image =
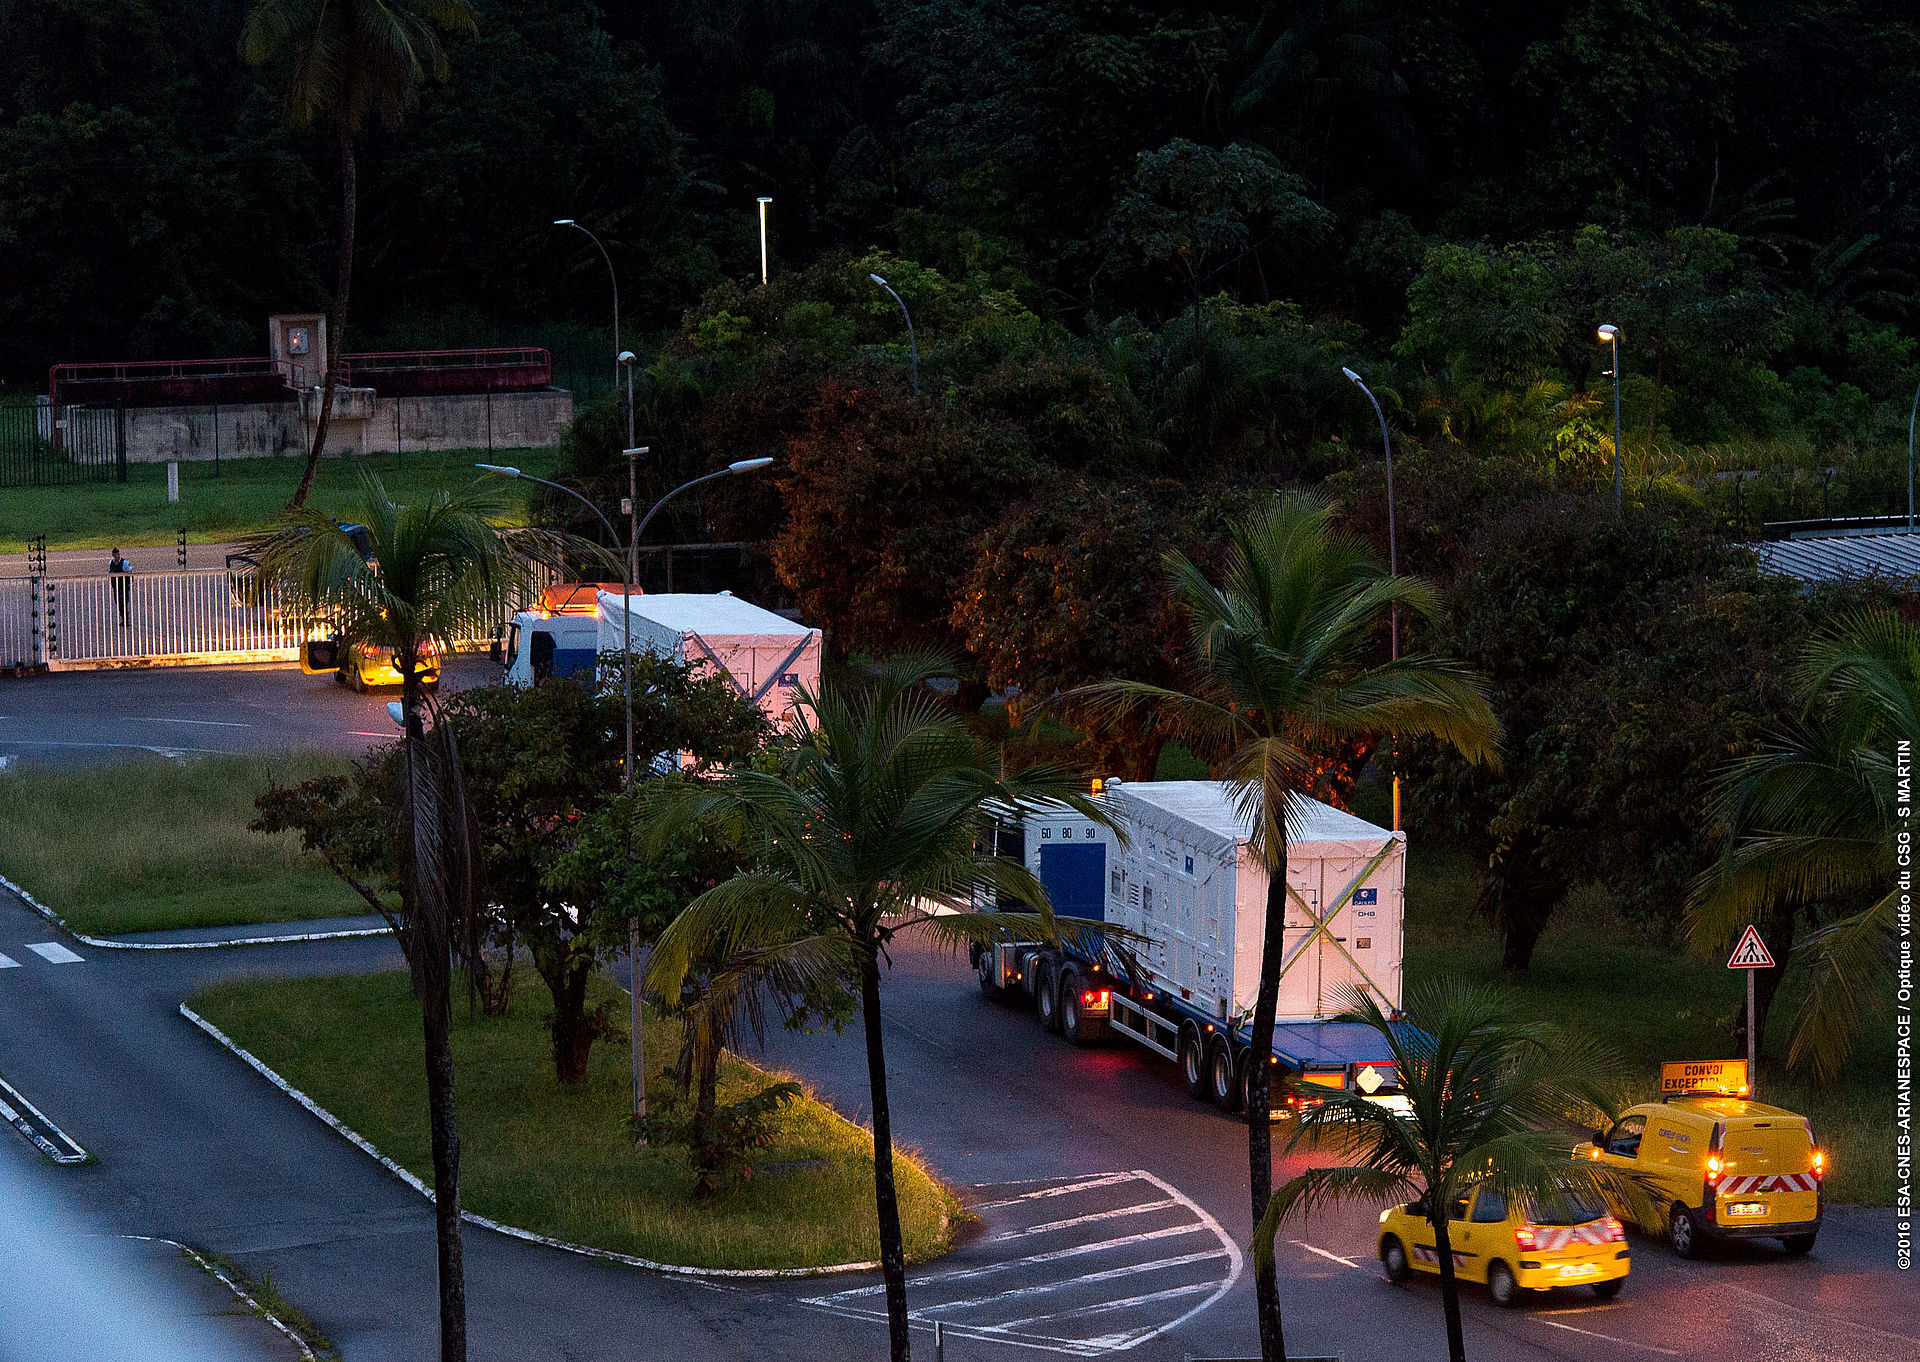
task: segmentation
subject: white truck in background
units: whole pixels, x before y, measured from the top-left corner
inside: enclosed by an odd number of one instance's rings
[[[1056,913],[1116,924],[1133,934],[1064,949],[1012,939],[971,950],[980,988],[989,998],[1030,998],[1043,1025],[1085,1045],[1115,1033],[1177,1063],[1189,1093],[1233,1112],[1244,1107],[1251,1056],[1251,1026],[1264,944],[1269,877],[1249,849],[1249,829],[1224,781],[1127,782],[1108,781],[1094,792],[1125,837],[1062,805],[995,824],[996,854],[1020,858],[1044,885]],[[1351,988],[1368,992],[1392,1015],[1401,1005],[1406,838],[1328,805],[1302,798],[1289,817],[1288,887],[1276,1030],[1269,1062],[1275,1073],[1296,1082],[1274,1110],[1311,1103],[1313,1087],[1356,1092],[1399,1110],[1405,1107],[1392,1051],[1375,1029],[1337,1020]]]
[[[624,601],[631,604],[631,638],[634,651],[668,658],[683,664],[710,666],[777,724],[789,721],[801,691],[814,692],[819,687],[822,633],[727,593],[623,594],[616,583],[550,589],[536,609],[515,614],[500,649],[506,685],[531,686],[555,677],[593,675],[600,655],[621,653],[628,633]]]

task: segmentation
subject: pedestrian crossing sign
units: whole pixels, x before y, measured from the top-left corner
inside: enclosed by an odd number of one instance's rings
[[[1775,962],[1759,936],[1756,927],[1750,924],[1746,929],[1727,964],[1728,969],[1759,969],[1772,968]]]

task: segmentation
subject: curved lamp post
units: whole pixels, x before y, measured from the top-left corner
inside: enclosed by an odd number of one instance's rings
[[[869,278],[892,296],[900,308],[906,323],[910,341],[912,388],[915,395],[919,393],[917,374],[917,342],[909,310],[902,298],[884,278],[876,273],[870,273]]]
[[[1909,434],[1908,502],[1907,528],[1909,533],[1913,533],[1915,529],[1915,418],[1920,416],[1920,387],[1917,386],[1912,409],[1910,413]]]
[[[761,280],[763,287],[769,282],[768,222],[768,212],[772,199],[766,196],[757,197],[761,267]]]
[[[602,255],[609,271],[613,294],[613,341],[617,357],[624,353],[620,346],[619,301],[617,274],[610,256],[603,244],[593,232],[573,219],[554,219],[554,226],[570,227],[587,235]],[[618,386],[621,361],[616,358],[616,390]]]
[[[639,537],[656,512],[672,498],[694,486],[728,475],[757,471],[775,462],[770,456],[733,462],[726,468],[695,478],[673,489],[652,506],[633,531],[628,547],[628,570],[623,599],[625,746],[624,786],[631,783],[634,764],[632,718],[631,665],[631,589]],[[639,918],[631,918],[629,937],[631,981],[630,993],[633,1046],[633,1114],[636,1124],[646,1118],[644,1075],[643,1025],[639,957]],[[589,498],[561,484],[530,475],[510,466],[476,464],[481,470],[502,476],[533,481],[569,494],[593,511],[618,545],[617,537],[609,520]],[[625,450],[631,471],[634,457],[647,452],[645,448]]]
[[[1366,383],[1353,369],[1343,366],[1342,374],[1364,393],[1374,409],[1381,431],[1385,459],[1389,521],[1389,567],[1391,575],[1397,576],[1397,528],[1391,440],[1382,408]],[[1396,769],[1392,777],[1392,830],[1399,831],[1401,819],[1400,777]],[[1390,611],[1390,657],[1397,661],[1399,654],[1397,601]]]
[[[1614,382],[1614,475],[1617,510],[1624,510],[1621,444],[1621,374],[1619,354],[1619,345],[1622,333],[1615,324],[1607,323],[1598,327],[1596,337],[1599,343],[1610,346],[1612,366],[1611,372]]]

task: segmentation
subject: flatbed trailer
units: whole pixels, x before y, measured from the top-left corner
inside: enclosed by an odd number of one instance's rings
[[[1190,1094],[1231,1111],[1244,1109],[1251,1064],[1251,1020],[1264,941],[1267,877],[1248,853],[1242,822],[1227,787],[1215,782],[1159,782],[1121,787],[1114,781],[1098,793],[1120,834],[1062,805],[999,822],[993,832],[997,854],[1021,858],[1045,886],[1056,914],[1122,925],[1127,934],[1100,934],[1066,945],[1012,939],[972,948],[971,959],[983,994],[995,1000],[1031,1002],[1042,1025],[1083,1046],[1117,1035],[1175,1063]],[[1392,1049],[1372,1026],[1333,1020],[1353,987],[1372,993],[1390,1013],[1399,1005],[1405,838],[1323,804],[1302,800],[1290,823],[1288,891],[1279,1013],[1268,1063],[1288,1088],[1275,1109],[1312,1105],[1316,1088],[1353,1092],[1404,1111]]]

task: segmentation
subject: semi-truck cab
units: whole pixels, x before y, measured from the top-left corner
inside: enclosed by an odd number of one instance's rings
[[[1116,1034],[1175,1062],[1190,1094],[1233,1112],[1244,1108],[1251,1063],[1253,1013],[1265,934],[1268,876],[1248,849],[1248,829],[1226,784],[1208,781],[1109,783],[1095,786],[1112,828],[1063,805],[997,818],[991,830],[996,854],[1021,860],[1043,885],[1056,914],[1119,925],[1125,933],[1093,933],[1060,945],[1012,939],[972,948],[971,963],[988,998],[1031,1000],[1041,1024],[1083,1046]],[[1315,1105],[1317,1090],[1355,1092],[1384,1105],[1405,1110],[1392,1049],[1372,1026],[1334,1020],[1355,987],[1372,993],[1390,1013],[1400,1004],[1405,838],[1328,805],[1302,798],[1289,819],[1287,915],[1275,1036],[1267,1062],[1287,1086],[1275,1110]],[[1002,906],[985,897],[975,906],[989,910]]]

